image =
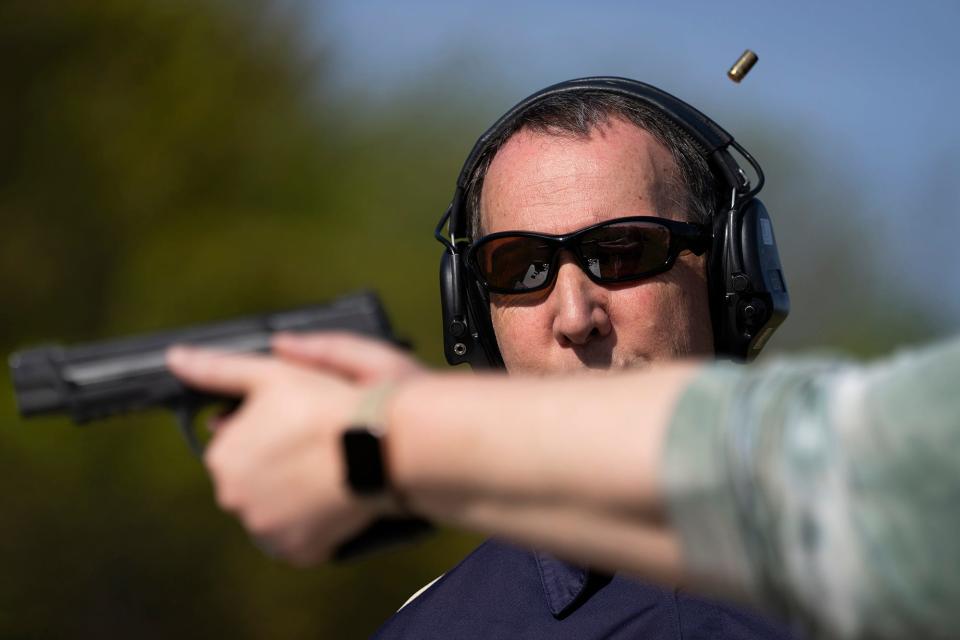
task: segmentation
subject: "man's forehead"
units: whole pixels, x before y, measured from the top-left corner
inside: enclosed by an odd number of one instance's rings
[[[504,144],[491,163],[484,182],[481,199],[484,233],[514,229],[528,229],[551,233],[561,233],[616,217],[627,215],[650,215],[675,218],[683,215],[682,202],[676,201],[678,169],[671,153],[648,132],[619,117],[591,129],[589,136],[566,133],[552,133],[521,129]]]

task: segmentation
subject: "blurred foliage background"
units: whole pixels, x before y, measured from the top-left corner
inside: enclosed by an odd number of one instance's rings
[[[433,225],[445,207],[461,162],[481,130],[519,96],[488,95],[488,101],[435,99],[440,85],[450,97],[468,83],[440,67],[391,99],[368,105],[333,89],[325,80],[331,59],[321,40],[307,36],[300,12],[289,4],[252,0],[153,1],[149,0],[5,0],[0,9],[0,352],[51,340],[70,343],[197,323],[316,302],[365,286],[379,291],[400,334],[411,339],[425,360],[440,367],[439,308],[436,288],[439,247],[432,238]],[[363,637],[371,632],[414,591],[457,561],[477,540],[447,531],[422,544],[344,565],[299,572],[263,558],[232,519],[215,509],[207,477],[182,443],[170,415],[156,414],[114,419],[80,430],[57,418],[24,422],[17,418],[5,368],[0,386],[0,634],[4,637],[191,637],[205,635],[240,638]],[[942,331],[947,323],[914,295],[874,276],[868,250],[852,256],[849,247],[871,242],[855,232],[857,217],[831,217],[832,210],[858,211],[856,190],[823,176],[804,154],[803,140],[772,118],[746,117],[730,128],[746,134],[769,179],[764,198],[776,219],[795,310],[773,349],[828,345],[866,356]]]

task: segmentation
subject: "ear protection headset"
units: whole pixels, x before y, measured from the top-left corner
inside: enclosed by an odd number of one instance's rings
[[[445,358],[451,364],[469,363],[475,368],[504,367],[490,318],[488,294],[464,263],[470,239],[466,238],[468,221],[467,193],[472,175],[496,142],[527,110],[550,96],[571,92],[604,92],[624,96],[658,111],[696,143],[724,192],[729,194],[729,202],[713,213],[713,239],[707,266],[712,326],[717,356],[748,362],[756,356],[789,312],[789,300],[769,213],[756,196],[764,184],[763,172],[753,157],[716,123],[690,105],[656,87],[631,79],[612,77],[592,77],[563,82],[534,93],[513,107],[480,137],[467,158],[457,180],[453,200],[437,225],[435,236],[446,247],[439,264]],[[758,179],[754,188],[731,152],[731,148],[748,161]],[[449,237],[443,234],[446,225]]]

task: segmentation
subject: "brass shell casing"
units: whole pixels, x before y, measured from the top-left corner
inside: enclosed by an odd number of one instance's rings
[[[726,74],[733,81],[738,83],[746,76],[757,61],[759,56],[747,48],[744,52]]]

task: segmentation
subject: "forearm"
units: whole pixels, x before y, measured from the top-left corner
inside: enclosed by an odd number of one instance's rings
[[[664,527],[662,494],[659,483],[662,440],[676,399],[697,366],[677,365],[653,373],[639,372],[618,376],[587,376],[574,378],[426,377],[402,386],[389,406],[389,456],[394,482],[415,510],[434,519],[470,529],[502,535],[608,568],[623,568],[625,559],[633,569],[658,580],[676,581],[680,561],[673,535]]]
[[[832,637],[903,637],[918,629],[929,636],[956,628],[960,582],[950,568],[958,559],[956,496],[960,486],[957,470],[960,358],[960,340],[920,354],[865,368],[828,360],[784,362],[753,369],[730,365],[704,369],[683,365],[605,378],[547,379],[427,377],[403,387],[389,410],[390,456],[395,482],[415,511],[442,522],[507,537],[601,567],[629,571],[670,585],[678,581],[728,597],[746,596],[789,617],[799,618]]]

